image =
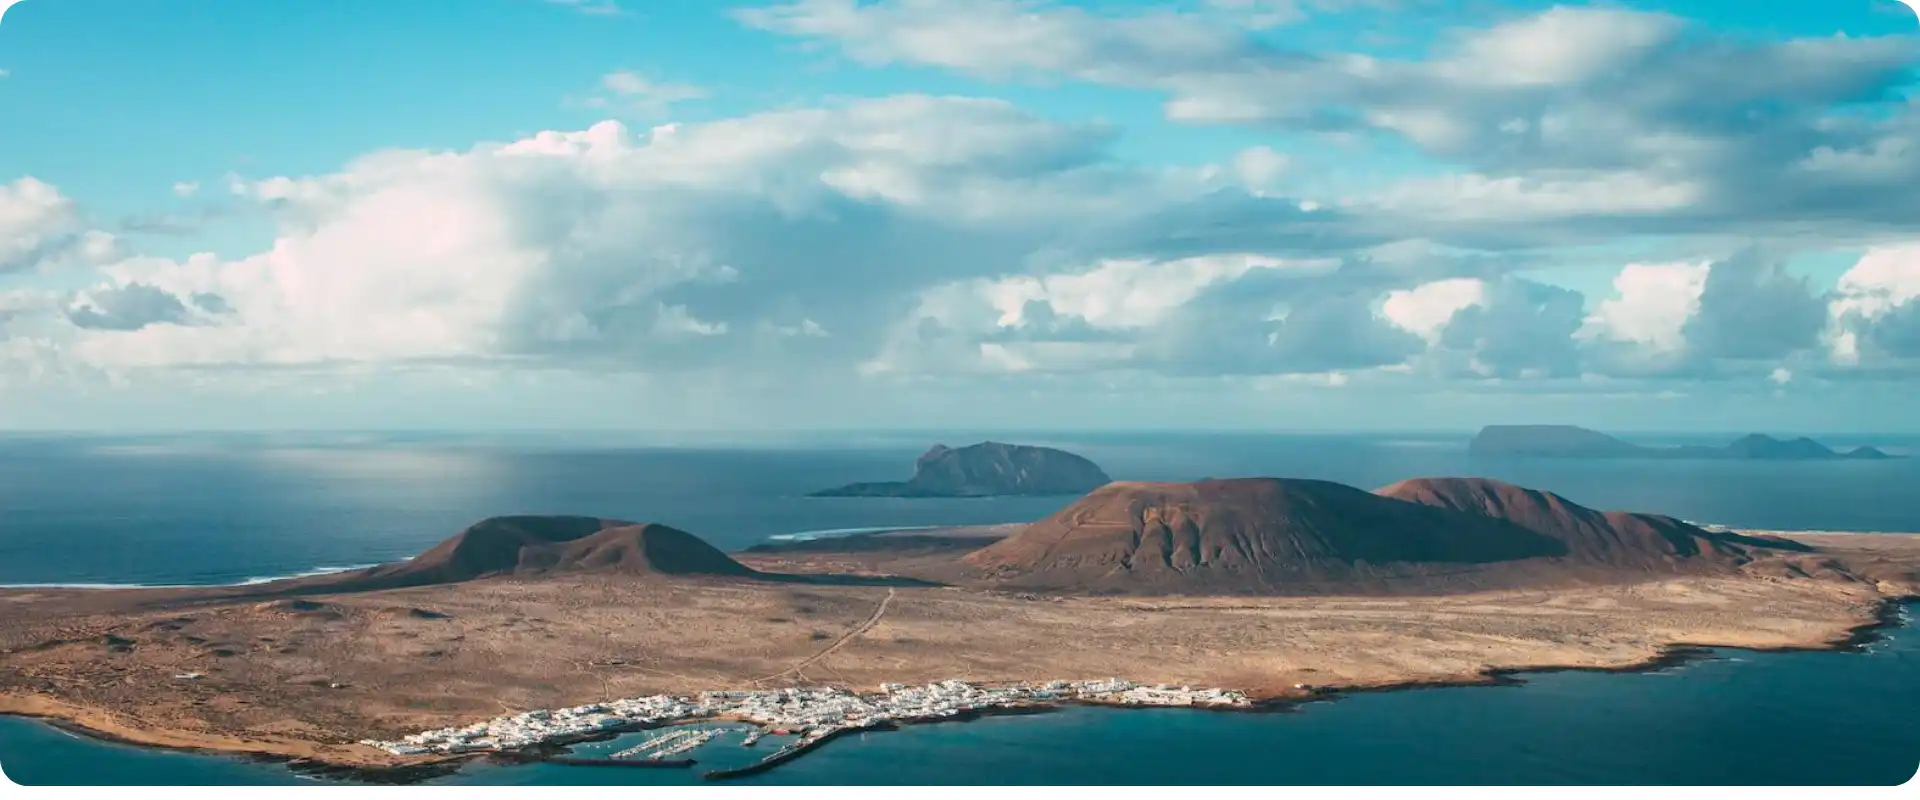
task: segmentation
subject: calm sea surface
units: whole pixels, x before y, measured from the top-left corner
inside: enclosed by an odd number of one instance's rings
[[[1054,511],[1071,498],[968,500],[808,499],[804,492],[847,482],[905,477],[931,437],[872,437],[751,447],[642,447],[607,438],[492,440],[416,437],[303,436],[118,439],[0,438],[0,584],[143,584],[226,583],[405,558],[489,514],[578,513],[673,524],[732,550],[773,535],[852,528],[1026,521]],[[754,780],[777,783],[1770,783],[1883,784],[1904,782],[1920,762],[1920,631],[1903,627],[1868,653],[1724,654],[1665,674],[1561,673],[1537,676],[1522,688],[1442,689],[1360,696],[1270,715],[1083,709],[870,734],[835,743]],[[1370,488],[1418,475],[1484,475],[1555,491],[1589,506],[1669,513],[1696,521],[1775,529],[1920,531],[1920,460],[1818,463],[1478,460],[1464,453],[1464,437],[1308,437],[1224,435],[1027,435],[1004,439],[1068,447],[1095,460],[1118,479],[1174,480],[1260,475],[1324,478]],[[21,783],[211,784],[300,782],[283,768],[238,760],[128,748],[79,739],[30,721],[0,718],[0,768]],[[567,784],[697,781],[698,771],[542,767],[467,769],[446,782]],[[722,740],[698,753],[703,768],[748,760],[753,753]],[[1912,451],[1912,441],[1860,441]],[[982,436],[947,435],[951,446]]]

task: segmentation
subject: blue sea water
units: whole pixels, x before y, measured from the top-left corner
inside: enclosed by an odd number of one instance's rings
[[[0,584],[145,584],[226,583],[404,558],[488,514],[582,513],[673,524],[731,550],[774,536],[865,528],[1025,521],[1048,514],[1071,499],[907,500],[802,497],[807,491],[848,482],[903,477],[930,436],[666,447],[610,439],[302,436],[170,438],[0,438]],[[1518,688],[1463,688],[1362,695],[1285,714],[1250,715],[1081,709],[869,734],[840,741],[753,780],[776,783],[1436,783],[1885,784],[1906,781],[1920,764],[1920,631],[1904,627],[1866,653],[1722,653],[1721,659],[1654,674],[1553,673]],[[1920,531],[1920,460],[1819,463],[1479,460],[1464,452],[1464,436],[1060,435],[1016,437],[1018,441],[1069,446],[1123,479],[1172,480],[1251,475],[1314,477],[1372,487],[1419,475],[1486,475],[1557,492],[1594,507],[1658,511],[1700,521],[1759,528]],[[259,784],[303,781],[278,765],[133,748],[81,739],[30,721],[0,718],[0,770],[29,784]],[[470,768],[442,782],[566,784],[698,781],[698,772],[539,766]],[[749,760],[755,752],[723,743],[702,748],[702,768]],[[982,438],[948,435],[949,445]]]

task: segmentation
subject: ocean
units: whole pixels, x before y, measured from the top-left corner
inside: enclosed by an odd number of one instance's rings
[[[168,437],[0,437],[0,585],[149,585],[234,583],[405,559],[484,516],[511,513],[576,513],[672,524],[732,550],[766,539],[874,528],[1013,522],[1043,517],[1072,498],[925,500],[803,497],[805,492],[849,482],[906,477],[916,456],[937,439],[956,446],[989,437],[979,433],[814,436],[752,443],[664,442],[614,436],[301,435]],[[1649,674],[1556,673],[1533,676],[1524,687],[1435,689],[1360,695],[1280,714],[1078,709],[1037,716],[993,718],[851,737],[754,779],[771,783],[937,783],[1543,784],[1900,783],[1920,766],[1920,632],[1906,626],[1863,653],[1719,653],[1716,659]],[[1465,452],[1466,435],[1060,434],[992,437],[1065,447],[1097,461],[1118,479],[1169,480],[1262,475],[1321,478],[1371,488],[1409,477],[1477,474],[1553,491],[1590,506],[1668,513],[1698,522],[1791,530],[1920,531],[1920,459],[1873,462],[1558,461],[1474,458]],[[197,784],[304,782],[282,767],[231,758],[136,749],[78,738],[32,721],[0,718],[0,768],[18,783]],[[539,766],[470,768],[443,782],[546,784],[698,781],[698,772]],[[705,767],[753,753],[721,741],[697,753]],[[1914,440],[1832,438],[1830,445],[1872,444],[1915,453]]]

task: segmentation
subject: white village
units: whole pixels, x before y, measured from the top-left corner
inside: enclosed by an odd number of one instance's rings
[[[739,721],[751,725],[743,744],[750,746],[766,734],[799,737],[752,767],[728,772],[741,773],[768,768],[845,732],[1024,709],[1043,709],[1067,702],[1140,707],[1247,708],[1253,704],[1242,692],[1168,685],[1142,685],[1117,678],[985,686],[950,680],[922,685],[882,684],[875,693],[820,687],[704,692],[696,696],[652,695],[550,710],[532,710],[463,726],[429,730],[394,741],[368,740],[361,742],[404,757],[523,751],[543,745],[560,745],[625,731],[705,721]],[[650,761],[679,767],[693,762],[667,760],[712,740],[721,730],[680,729],[655,736],[600,763],[632,759],[638,767]]]

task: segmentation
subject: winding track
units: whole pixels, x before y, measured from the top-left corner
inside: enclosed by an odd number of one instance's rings
[[[784,670],[755,679],[753,683],[760,684],[773,679],[799,672],[825,658],[849,642],[870,630],[883,618],[896,593],[896,589],[888,588],[887,593],[869,617],[846,632],[820,651]]]

